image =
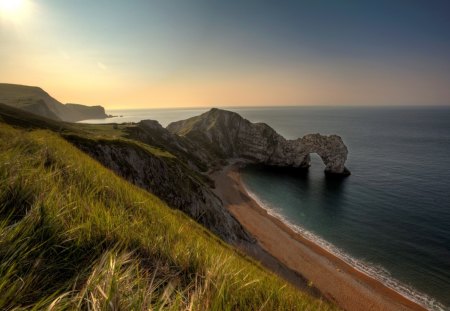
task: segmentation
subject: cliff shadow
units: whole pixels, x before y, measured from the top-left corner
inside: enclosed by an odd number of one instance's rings
[[[267,180],[268,183],[276,182],[277,180],[281,180],[285,183],[292,184],[297,186],[306,191],[310,186],[310,173],[309,168],[299,168],[285,167],[273,166],[261,164],[248,164],[243,170],[244,174],[248,173],[254,176],[257,176],[257,178]]]

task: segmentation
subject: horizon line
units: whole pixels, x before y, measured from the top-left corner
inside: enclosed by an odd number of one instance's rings
[[[222,109],[253,109],[276,108],[450,108],[450,103],[446,104],[394,104],[390,105],[384,104],[367,104],[354,105],[350,104],[342,105],[338,104],[322,105],[254,105],[237,105],[225,106],[221,105],[199,106],[186,106],[164,107],[144,107],[122,108],[114,108],[110,109],[103,107],[108,111],[112,111],[135,110],[135,111],[144,110],[207,110],[215,108]]]

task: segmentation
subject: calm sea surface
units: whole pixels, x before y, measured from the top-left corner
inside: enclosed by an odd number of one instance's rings
[[[307,177],[249,167],[242,172],[243,180],[250,193],[272,213],[343,258],[359,269],[368,273],[408,296],[413,296],[433,310],[449,310],[450,304],[450,108],[320,108],[303,107],[299,108],[230,108],[253,122],[265,122],[287,138],[297,138],[308,133],[339,134],[349,148],[347,167],[353,172],[350,177],[340,182],[325,179],[323,172],[324,166],[318,156],[312,155],[312,166]],[[169,122],[197,115],[206,109],[187,109],[183,110],[136,110],[107,112],[124,117],[92,122],[130,122],[145,119],[157,119],[165,127]]]

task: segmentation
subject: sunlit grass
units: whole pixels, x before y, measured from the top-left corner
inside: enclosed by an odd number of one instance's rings
[[[54,133],[43,130],[26,131],[14,129],[0,123],[0,309],[41,309],[58,310],[67,309],[104,310],[327,310],[336,308],[298,291],[221,241],[208,231],[180,212],[169,208],[161,200],[121,179]]]

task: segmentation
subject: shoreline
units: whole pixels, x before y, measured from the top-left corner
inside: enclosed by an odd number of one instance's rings
[[[238,163],[234,163],[210,175],[216,185],[215,193],[223,200],[224,205],[241,224],[257,241],[257,245],[272,258],[272,263],[267,263],[267,255],[261,254],[261,251],[252,251],[245,247],[241,247],[243,251],[301,289],[305,289],[307,283],[311,282],[321,295],[345,310],[374,310],[426,310],[425,308],[375,279],[351,266],[350,264],[294,230],[278,218],[270,214],[248,193],[241,180]],[[274,260],[285,269],[281,274],[279,269],[274,269]],[[299,286],[300,281],[306,283]]]

